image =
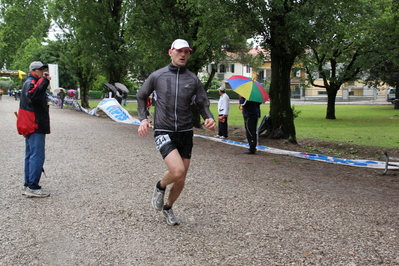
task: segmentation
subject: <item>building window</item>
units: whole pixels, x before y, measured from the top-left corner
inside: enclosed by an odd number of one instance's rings
[[[250,66],[248,64],[246,67],[246,73],[250,73]]]
[[[225,65],[223,64],[221,64],[220,67],[220,71],[218,72],[222,73],[225,73],[226,71]]]
[[[231,67],[231,73],[234,73],[235,69],[234,68],[234,64],[231,64],[230,69]]]
[[[296,98],[300,97],[300,86],[298,85],[296,85],[293,90],[291,87],[291,97]]]
[[[295,76],[299,78],[301,77],[301,70],[297,70],[299,71],[296,71]]]
[[[264,70],[263,70],[259,72],[258,75],[258,80],[259,82],[263,82],[265,79]]]

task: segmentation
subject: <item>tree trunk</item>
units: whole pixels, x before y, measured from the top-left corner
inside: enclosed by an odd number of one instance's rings
[[[296,136],[296,131],[295,131],[293,111],[291,107],[290,96],[291,92],[290,85],[291,71],[294,60],[296,56],[288,53],[275,52],[272,48],[271,53],[271,63],[272,61],[271,70],[272,74],[270,88],[270,113],[272,126],[266,135],[273,137],[273,133],[277,128],[281,128],[283,132],[282,138],[287,139],[294,143],[297,143]]]
[[[338,91],[342,84],[337,84],[331,83],[329,87],[329,88],[326,89],[328,98],[327,101],[327,108],[326,119],[336,119],[335,112],[335,108],[336,96]]]
[[[336,119],[335,112],[335,104],[336,96],[337,92],[336,91],[328,90],[327,93],[328,96],[327,101],[327,106],[326,119]]]
[[[80,85],[81,101],[81,106],[84,108],[90,108],[89,103],[89,90],[91,89],[91,85],[90,85],[89,81],[86,80],[82,78],[80,78],[79,87]]]
[[[192,105],[191,109],[193,113],[193,126],[196,128],[202,128],[201,122],[200,115],[196,106],[194,105]],[[216,71],[215,69],[212,69],[212,71],[210,75],[206,84],[205,83],[204,90],[207,91],[208,91],[210,85],[212,80],[215,75]]]
[[[88,95],[89,95],[88,93],[89,89],[86,85],[85,87],[80,87],[81,95],[81,106],[84,108],[90,108],[89,103],[89,99]]]
[[[212,81],[215,75],[216,71],[215,67],[214,69],[213,67],[210,75],[207,81],[207,82],[204,87],[205,91],[208,91]]]

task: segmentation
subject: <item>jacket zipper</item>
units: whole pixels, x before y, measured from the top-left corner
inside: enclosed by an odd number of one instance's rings
[[[176,133],[178,129],[177,122],[177,103],[179,88],[178,90],[179,86],[179,78],[180,68],[178,68],[176,76],[176,80],[175,97],[175,108],[174,112],[175,120],[175,131]]]

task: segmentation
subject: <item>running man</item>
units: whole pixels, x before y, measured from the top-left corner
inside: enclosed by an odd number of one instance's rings
[[[170,225],[179,225],[180,221],[174,214],[172,210],[173,205],[183,190],[187,173],[189,168],[193,143],[193,115],[191,111],[191,105],[195,104],[204,120],[204,126],[209,129],[215,131],[216,125],[212,114],[209,109],[209,100],[203,87],[197,76],[186,68],[186,64],[191,54],[192,50],[187,41],[182,39],[177,39],[172,44],[168,52],[171,59],[171,64],[155,71],[146,80],[137,94],[138,110],[138,115],[141,123],[138,129],[139,136],[146,136],[148,133],[148,128],[152,127],[146,116],[146,101],[152,92],[155,109],[154,112],[154,136],[156,148],[161,154],[168,169],[161,179],[155,186],[154,192],[152,200],[152,205],[157,211],[161,211],[166,218],[166,222]],[[169,198],[164,202],[165,190],[170,184]]]

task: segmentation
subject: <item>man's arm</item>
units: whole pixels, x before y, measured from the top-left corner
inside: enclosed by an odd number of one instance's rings
[[[212,118],[207,118],[209,119],[205,119],[204,124],[204,125],[206,128],[211,130],[214,131],[216,130],[216,124],[214,119]]]
[[[151,94],[154,90],[154,80],[153,75],[150,75],[143,84],[137,93],[136,98],[137,96],[138,110],[138,117],[140,121],[146,120],[147,119],[146,112],[147,106],[146,108],[147,99]]]
[[[208,129],[215,131],[216,129],[216,124],[212,113],[209,108],[210,103],[207,95],[201,83],[197,77],[198,84],[195,103],[198,108],[199,112],[204,120],[204,126]]]
[[[27,97],[33,102],[36,102],[40,100],[46,92],[47,89],[49,84],[49,78],[48,80],[46,76],[43,77],[37,80],[37,82],[33,84],[31,83],[27,93]]]
[[[150,75],[137,93],[136,98],[137,96],[138,110],[138,117],[141,122],[141,123],[138,129],[138,134],[143,137],[147,135],[148,133],[148,128],[151,128],[152,126],[149,122],[146,115],[146,108],[147,99],[152,92],[154,91],[153,84],[153,80],[151,75]]]

